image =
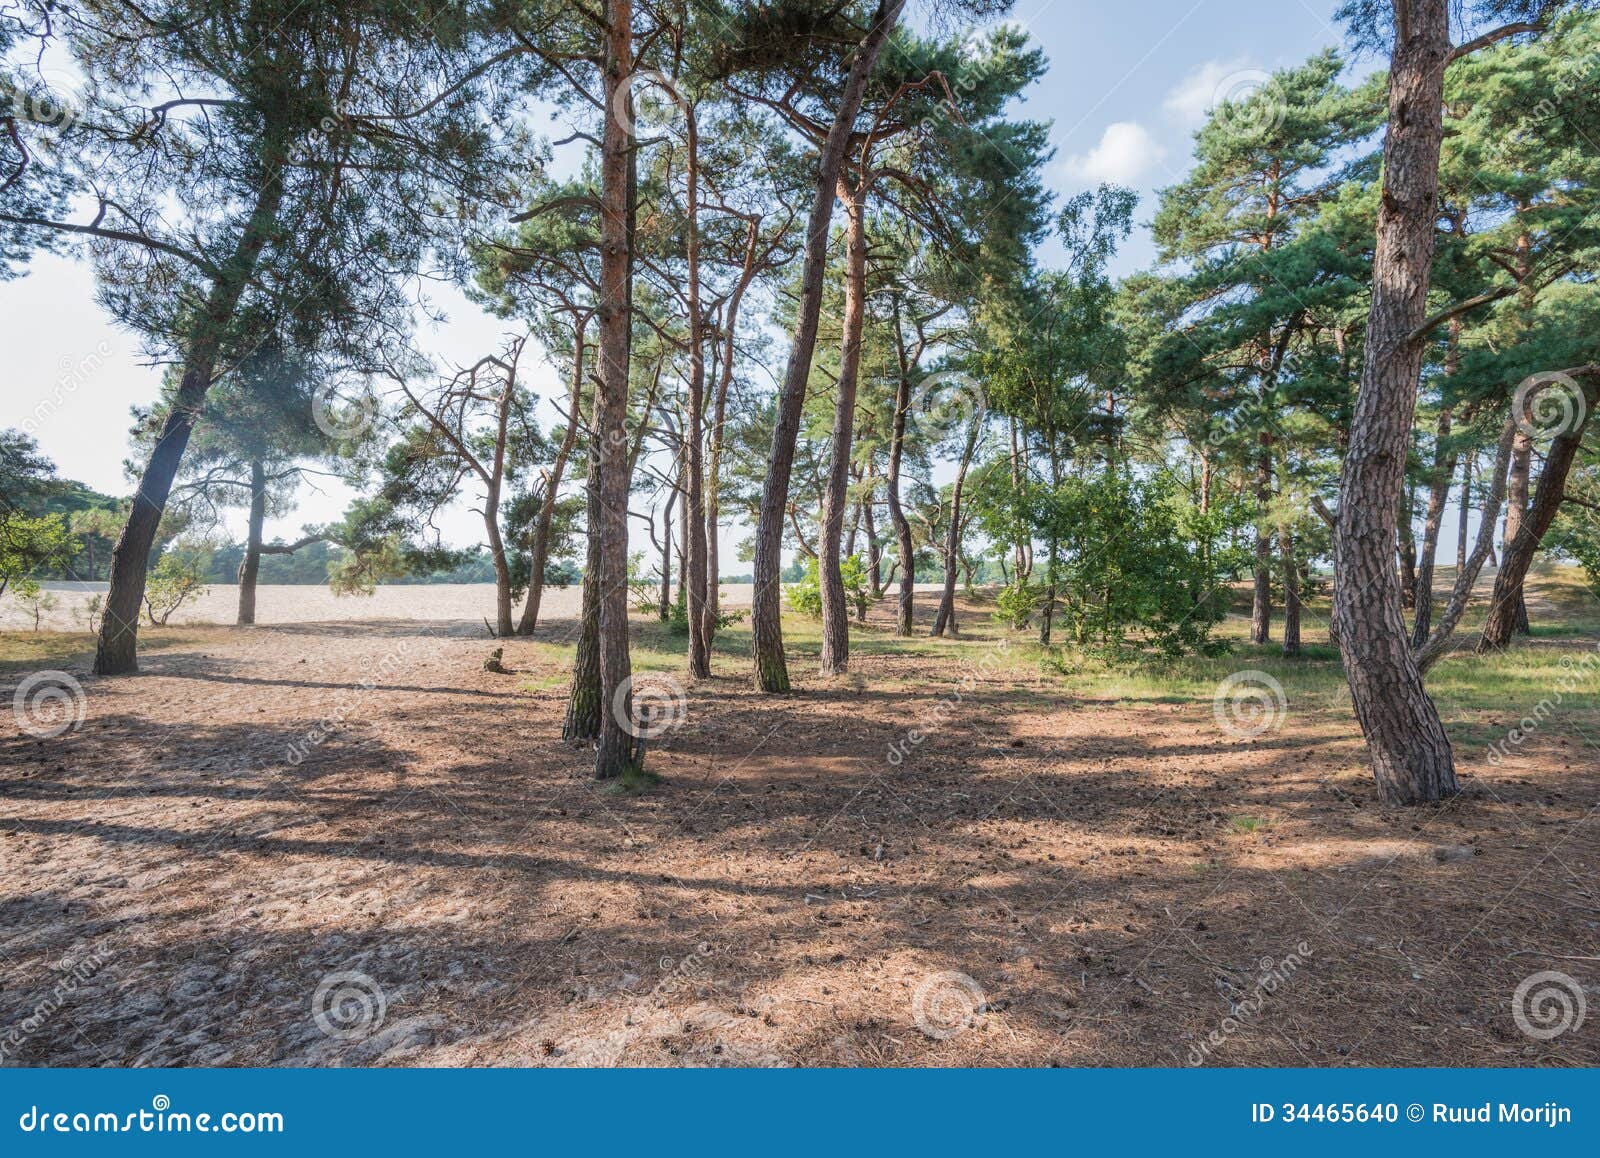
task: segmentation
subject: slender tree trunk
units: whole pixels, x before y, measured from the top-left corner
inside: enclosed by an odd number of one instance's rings
[[[1260,450],[1257,458],[1255,491],[1258,525],[1254,554],[1255,558],[1250,643],[1262,646],[1270,642],[1272,610],[1271,579],[1273,564],[1273,531],[1269,521],[1270,507],[1273,497],[1273,464],[1270,449],[1270,436],[1262,433]]]
[[[582,588],[581,617],[567,710],[563,730],[563,738],[569,742],[596,740],[600,732],[602,693],[599,659],[599,619],[601,552],[598,453],[593,438],[588,447],[585,493],[586,497],[586,555]]]
[[[238,571],[239,593],[237,626],[252,626],[256,620],[257,589],[262,546],[267,494],[265,467],[261,461],[252,461],[250,465],[251,479],[251,496],[245,553]]]
[[[684,527],[686,613],[689,630],[688,663],[691,678],[710,678],[710,636],[706,626],[708,563],[703,447],[706,383],[705,348],[705,319],[702,313],[698,221],[699,167],[697,117],[694,105],[686,109],[686,261],[690,356],[689,392],[685,431],[686,449],[684,468],[687,478],[684,512]]]
[[[1473,550],[1458,570],[1450,595],[1426,644],[1415,653],[1416,666],[1423,675],[1443,656],[1451,638],[1465,611],[1484,562],[1491,555],[1496,525],[1504,498],[1515,425],[1508,419],[1500,436],[1489,487],[1485,496],[1479,531]]]
[[[632,768],[634,759],[627,585],[629,461],[626,423],[629,391],[631,247],[629,177],[634,141],[628,118],[609,114],[604,121],[601,163],[601,211],[599,325],[600,380],[597,389],[595,434],[599,468],[599,530],[602,541],[598,595],[599,657],[603,711],[596,749],[595,777],[602,780],[618,777]],[[605,0],[606,27],[605,108],[612,109],[632,70],[631,0]]]
[[[1418,650],[1424,645],[1431,630],[1433,603],[1433,586],[1439,535],[1455,468],[1455,452],[1449,448],[1452,426],[1451,408],[1446,406],[1441,409],[1437,423],[1435,459],[1425,516],[1424,533],[1418,572],[1411,647]]]
[[[1409,481],[1402,489],[1402,505],[1397,517],[1397,535],[1396,554],[1399,572],[1401,606],[1403,610],[1411,610],[1415,605],[1417,587],[1417,566],[1415,536],[1413,532],[1414,498]]]
[[[1458,791],[1450,743],[1411,652],[1392,555],[1424,346],[1415,332],[1425,319],[1435,236],[1444,72],[1451,50],[1447,0],[1410,0],[1393,47],[1388,88],[1388,120],[1364,364],[1342,470],[1338,524],[1334,539],[1337,575],[1334,604],[1338,639],[1355,710],[1365,736],[1379,794],[1387,803],[1408,804],[1435,801]]]
[[[104,603],[93,670],[98,675],[137,673],[137,631],[151,554],[165,506],[195,422],[212,383],[224,336],[272,232],[276,229],[283,193],[284,152],[273,143],[264,151],[262,184],[234,252],[216,277],[198,313],[176,396],[138,484],[128,519],[113,550],[107,595]]]
[[[1297,657],[1301,651],[1301,606],[1298,564],[1295,557],[1293,534],[1289,525],[1282,525],[1278,533],[1285,599],[1284,606],[1284,632],[1282,654],[1286,657]]]
[[[945,555],[945,570],[941,600],[931,635],[938,636],[948,633],[952,638],[959,635],[954,599],[960,552],[962,517],[961,506],[965,479],[981,430],[981,416],[973,421],[952,487],[950,520],[947,532]]]
[[[882,562],[881,548],[876,531],[874,509],[875,495],[870,491],[862,499],[862,515],[867,545],[867,568],[871,594],[874,600],[881,599],[883,592],[881,569]],[[869,469],[867,473],[867,481],[875,486],[875,477]]]
[[[1525,520],[1529,499],[1532,450],[1532,438],[1520,427],[1514,444],[1507,485],[1507,498],[1502,553],[1502,559],[1509,555],[1509,546],[1516,539]],[[1524,596],[1520,584],[1508,592],[1512,629],[1517,634],[1528,635],[1530,631]]]
[[[1457,574],[1465,568],[1467,559],[1468,523],[1472,501],[1472,479],[1476,452],[1470,451],[1462,456],[1462,479],[1459,503],[1459,517],[1457,529]]]
[[[580,421],[585,360],[584,356],[586,316],[577,316],[574,320],[574,357],[567,427],[552,466],[537,518],[531,548],[530,573],[524,609],[516,628],[518,636],[532,636],[536,630],[542,598],[552,524],[566,467],[575,444]]]
[[[886,494],[892,527],[896,538],[899,575],[897,617],[897,634],[903,636],[912,635],[914,619],[914,547],[910,525],[902,506],[900,481],[911,392],[910,371],[900,332],[899,302],[896,298],[894,305],[894,325],[899,374],[896,385],[886,480]]]
[[[849,611],[841,574],[840,541],[847,504],[864,315],[866,256],[865,214],[867,190],[864,180],[855,184],[843,179],[838,190],[846,212],[846,251],[845,296],[839,369],[828,473],[822,500],[819,545],[819,582],[821,601],[822,635],[820,670],[823,675],[839,675],[848,669],[849,636],[848,631]]]
[[[1525,579],[1542,539],[1555,519],[1563,500],[1567,477],[1582,440],[1588,419],[1597,402],[1596,391],[1591,387],[1586,389],[1581,419],[1574,423],[1575,428],[1557,435],[1547,452],[1532,505],[1518,522],[1516,532],[1504,544],[1489,610],[1477,648],[1478,653],[1504,650],[1517,630],[1517,613]]]
[[[795,448],[815,347],[835,191],[868,82],[880,52],[898,19],[905,0],[879,0],[866,35],[856,48],[829,132],[818,159],[814,196],[807,228],[794,337],[778,402],[766,479],[758,512],[754,558],[754,591],[751,615],[756,683],[765,692],[785,692],[790,688],[781,628],[781,586],[783,526]]]

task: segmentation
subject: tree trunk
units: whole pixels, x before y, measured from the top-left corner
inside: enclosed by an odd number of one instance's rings
[[[1452,415],[1450,407],[1442,407],[1437,421],[1435,459],[1425,516],[1424,533],[1416,583],[1415,610],[1412,633],[1412,648],[1419,649],[1424,645],[1431,630],[1435,565],[1442,520],[1455,470],[1456,456],[1449,446],[1452,428]]]
[[[1257,457],[1255,491],[1258,525],[1254,554],[1255,558],[1250,643],[1262,646],[1269,643],[1272,612],[1271,586],[1273,543],[1273,531],[1269,521],[1270,507],[1273,496],[1273,466],[1270,449],[1270,435],[1262,434],[1261,449]]]
[[[883,592],[883,587],[881,571],[882,561],[881,547],[876,532],[874,510],[875,495],[870,491],[862,499],[862,515],[867,545],[867,570],[871,594],[874,600],[881,599]],[[875,486],[875,477],[869,469],[866,480]]]
[[[586,480],[586,555],[582,585],[581,616],[568,704],[563,730],[563,739],[569,742],[594,740],[599,736],[602,698],[599,659],[599,606],[601,561],[598,449],[591,436],[587,453]]]
[[[1502,650],[1508,646],[1517,626],[1517,616],[1525,578],[1542,540],[1555,518],[1563,501],[1567,477],[1582,440],[1588,419],[1597,402],[1596,391],[1591,387],[1586,389],[1580,418],[1574,423],[1575,429],[1558,434],[1547,452],[1532,505],[1518,522],[1516,533],[1505,542],[1488,613],[1477,648],[1479,653]]]
[[[960,635],[954,603],[957,569],[960,563],[961,523],[961,504],[965,478],[981,432],[982,414],[973,420],[952,487],[950,520],[947,532],[945,555],[945,569],[941,602],[930,635],[939,636],[947,633],[953,638]]]
[[[1413,531],[1414,497],[1408,481],[1402,488],[1402,506],[1397,516],[1397,535],[1396,554],[1399,570],[1401,609],[1409,610],[1415,607],[1418,580],[1415,537]]]
[[[264,179],[233,254],[216,277],[198,314],[177,394],[138,484],[127,522],[113,550],[108,589],[102,615],[93,670],[98,675],[137,673],[137,630],[151,554],[159,524],[193,426],[212,382],[224,336],[270,235],[275,230],[283,193],[284,155],[274,144],[263,158]]]
[[[897,544],[899,574],[896,634],[907,637],[913,632],[914,612],[914,548],[910,525],[902,507],[900,481],[911,391],[909,368],[901,339],[898,303],[896,298],[894,321],[899,374],[896,386],[886,480],[886,495],[891,521]]]
[[[575,445],[580,421],[584,364],[586,316],[580,315],[574,318],[574,358],[567,427],[553,463],[537,517],[531,549],[530,573],[524,609],[516,628],[518,636],[532,636],[536,630],[542,597],[552,523],[566,466]]]
[[[619,777],[634,767],[627,582],[629,462],[626,422],[629,387],[631,248],[629,174],[634,142],[628,118],[611,114],[604,119],[601,165],[601,232],[599,316],[600,379],[597,389],[595,435],[599,466],[599,530],[602,543],[598,595],[599,650],[602,702],[600,732],[596,747],[595,777],[603,780]],[[626,87],[632,70],[631,0],[606,0],[605,108],[614,110],[618,93]]]
[[[684,436],[686,441],[685,470],[687,481],[684,507],[686,572],[684,587],[689,636],[688,663],[691,679],[710,678],[710,636],[706,628],[707,573],[708,569],[704,485],[703,437],[706,386],[705,349],[705,322],[701,306],[698,219],[698,189],[699,181],[697,119],[694,105],[686,109],[686,262],[690,357],[688,411]]]
[[[256,617],[257,587],[263,540],[263,532],[267,494],[265,467],[260,461],[251,461],[250,466],[251,478],[250,482],[251,494],[246,549],[238,571],[239,593],[237,626],[255,625]]]
[[[835,193],[856,120],[874,65],[902,10],[905,0],[880,0],[866,34],[857,46],[829,133],[819,155],[813,201],[808,222],[794,337],[778,402],[766,479],[758,512],[754,560],[754,589],[751,615],[756,683],[765,692],[785,692],[790,688],[781,629],[781,554],[788,490],[806,390],[814,354]]]
[[[845,294],[840,361],[828,472],[821,507],[821,524],[818,549],[822,629],[820,670],[823,675],[843,674],[848,668],[849,637],[847,600],[841,576],[840,543],[846,507],[853,442],[859,365],[861,357],[866,273],[865,209],[867,190],[864,178],[853,186],[848,179],[841,179],[839,193],[846,212],[846,251]]]
[[[1457,574],[1466,567],[1468,536],[1468,523],[1472,500],[1472,480],[1476,451],[1472,450],[1461,456],[1462,468],[1462,479],[1459,503],[1459,516],[1457,530]]]
[[[1433,802],[1458,791],[1450,743],[1410,650],[1392,555],[1424,346],[1415,332],[1425,319],[1435,234],[1444,70],[1451,50],[1447,0],[1412,0],[1393,47],[1388,88],[1388,121],[1364,363],[1342,470],[1338,524],[1334,538],[1336,569],[1334,608],[1338,639],[1355,710],[1366,739],[1380,797],[1391,804]]]
[[[1507,419],[1496,449],[1496,457],[1484,503],[1478,536],[1472,552],[1458,569],[1452,591],[1426,644],[1416,652],[1416,665],[1424,676],[1444,654],[1453,633],[1465,611],[1484,562],[1491,554],[1496,524],[1503,501],[1515,427],[1514,421]]]
[[[1286,657],[1297,657],[1301,651],[1301,606],[1298,565],[1295,558],[1292,529],[1284,524],[1278,531],[1285,600],[1284,607],[1284,631],[1282,654]]]
[[[1509,546],[1517,537],[1525,520],[1529,498],[1532,449],[1532,439],[1526,431],[1519,428],[1514,445],[1507,483],[1507,497],[1501,568],[1505,567],[1504,559],[1510,555]],[[1523,591],[1519,581],[1518,585],[1507,592],[1512,630],[1521,635],[1531,634]]]

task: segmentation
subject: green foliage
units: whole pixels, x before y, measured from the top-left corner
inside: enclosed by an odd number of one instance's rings
[[[42,618],[58,605],[58,601],[54,593],[42,589],[36,580],[25,578],[16,583],[12,590],[16,599],[33,619],[35,632],[39,631]]]
[[[821,618],[821,609],[820,580],[818,563],[815,557],[807,557],[801,568],[800,578],[796,582],[785,585],[785,596],[791,608],[798,613],[813,618]]]
[[[170,618],[182,605],[206,592],[206,579],[211,567],[212,545],[202,540],[177,542],[165,550],[147,577],[144,596],[147,614],[152,625],[165,626]]]
[[[1024,583],[1012,582],[1000,591],[996,599],[996,611],[992,614],[995,620],[1017,630],[1025,628],[1030,622],[1038,603],[1036,589]]]

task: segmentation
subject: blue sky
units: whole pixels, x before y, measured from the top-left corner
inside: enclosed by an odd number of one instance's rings
[[[1118,273],[1142,268],[1154,258],[1145,225],[1154,209],[1153,191],[1179,179],[1189,166],[1190,135],[1217,99],[1246,91],[1272,70],[1294,64],[1343,39],[1332,19],[1336,0],[1140,0],[1120,5],[1069,0],[1023,0],[1010,14],[1046,51],[1050,70],[1029,93],[1021,113],[1051,123],[1056,155],[1047,172],[1047,184],[1062,197],[1107,180],[1131,186],[1141,193],[1137,230],[1116,263]],[[123,475],[130,407],[154,400],[160,371],[142,364],[135,339],[112,326],[93,301],[93,282],[86,264],[47,256],[36,261],[27,277],[0,285],[0,340],[8,352],[8,379],[0,400],[0,426],[20,426],[44,399],[57,398],[60,406],[36,431],[41,447],[66,475],[113,494],[131,490]],[[443,363],[470,361],[499,343],[506,327],[455,295],[442,297],[449,323],[423,334],[423,345]],[[332,520],[349,498],[340,486],[303,493],[301,510],[269,524],[269,534],[293,535],[302,523]],[[446,523],[446,532],[461,545],[481,539],[481,522],[462,506]],[[554,374],[546,369],[533,387],[546,395],[563,391]],[[735,567],[731,538],[723,556]],[[910,0],[913,16],[926,5]]]

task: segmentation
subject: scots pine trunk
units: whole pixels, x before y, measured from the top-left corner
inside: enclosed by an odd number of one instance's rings
[[[1424,532],[1418,568],[1412,636],[1412,647],[1417,650],[1425,644],[1431,629],[1433,605],[1433,586],[1439,537],[1444,513],[1455,468],[1455,454],[1449,447],[1453,421],[1450,407],[1446,406],[1440,412],[1435,431],[1436,442],[1435,459],[1425,515]]]
[[[262,550],[267,491],[265,465],[257,460],[250,463],[250,502],[245,553],[238,571],[239,597],[236,625],[247,626],[255,624],[258,580]]]
[[[1451,51],[1447,0],[1410,0],[1394,40],[1388,86],[1388,117],[1364,364],[1342,470],[1337,529],[1334,538],[1337,577],[1334,602],[1336,629],[1354,707],[1368,745],[1370,761],[1381,798],[1389,803],[1412,804],[1439,800],[1458,791],[1450,743],[1414,659],[1402,613],[1393,551],[1424,345],[1415,332],[1425,319],[1435,237],[1444,73]]]
[[[1301,649],[1301,609],[1298,564],[1295,558],[1293,536],[1290,526],[1284,525],[1279,528],[1278,534],[1285,600],[1284,605],[1284,629],[1282,653],[1285,657],[1299,656]]]
[[[957,569],[960,564],[961,520],[961,506],[965,479],[981,432],[981,415],[973,420],[952,487],[950,522],[947,531],[945,554],[945,571],[941,601],[931,633],[934,637],[948,633],[952,638],[960,635],[954,603]]]
[[[833,120],[818,159],[813,200],[807,228],[794,337],[778,402],[765,483],[758,512],[754,560],[754,589],[751,615],[756,683],[764,692],[787,692],[790,685],[784,656],[781,622],[781,553],[789,485],[807,384],[814,355],[835,191],[869,79],[879,55],[899,17],[905,0],[879,0],[868,30],[855,51]]]
[[[216,275],[198,312],[176,396],[138,484],[127,522],[114,548],[93,670],[98,675],[137,673],[137,630],[151,553],[162,515],[194,424],[213,381],[227,331],[277,221],[283,195],[284,150],[274,144],[263,159],[263,180],[234,250]]]
[[[551,469],[536,521],[531,548],[530,573],[524,608],[516,628],[518,636],[532,636],[536,630],[542,598],[552,524],[565,469],[575,445],[580,421],[582,387],[584,376],[584,346],[586,319],[580,317],[574,320],[575,349],[567,425]]]
[[[900,344],[898,306],[896,305],[896,341],[900,367],[894,403],[886,480],[887,502],[898,549],[899,571],[897,620],[897,635],[908,636],[913,632],[914,605],[914,548],[910,526],[902,505],[900,481],[911,389],[910,376],[903,348]]]
[[[1255,468],[1255,491],[1258,525],[1254,554],[1253,592],[1250,643],[1262,646],[1269,642],[1272,615],[1271,586],[1273,543],[1273,531],[1269,522],[1269,511],[1273,495],[1273,466],[1270,448],[1270,436],[1263,434]]]
[[[1489,610],[1477,648],[1478,653],[1504,650],[1518,628],[1518,613],[1524,581],[1542,540],[1555,518],[1563,501],[1567,477],[1582,441],[1588,418],[1597,403],[1595,388],[1586,387],[1582,416],[1574,425],[1574,429],[1565,431],[1554,439],[1546,455],[1532,504],[1518,524],[1516,532],[1504,545]]]
[[[704,485],[703,437],[706,382],[705,351],[705,320],[702,314],[698,223],[697,219],[699,182],[698,135],[695,107],[686,109],[686,261],[690,356],[688,412],[684,436],[686,440],[685,471],[687,478],[684,514],[685,521],[686,609],[689,632],[688,661],[691,678],[710,678],[710,635],[706,628],[707,575],[708,571]]]
[[[630,160],[635,146],[627,117],[605,116],[601,155],[601,210],[599,322],[600,379],[596,392],[595,452],[598,457],[599,534],[601,541],[597,597],[599,661],[602,705],[594,775],[601,780],[617,778],[634,767],[627,583],[629,460],[626,424],[629,382],[631,238],[629,223]],[[606,50],[604,77],[605,109],[613,110],[632,70],[631,0],[605,0]]]
[[[865,207],[867,190],[864,174],[860,182],[841,181],[839,191],[846,213],[846,281],[839,370],[828,473],[822,500],[819,550],[819,580],[822,627],[820,670],[823,675],[842,674],[848,669],[849,633],[847,600],[841,574],[840,543],[846,507],[853,442],[858,376],[861,356],[866,273]]]
[[[1529,499],[1532,451],[1532,436],[1519,428],[1513,450],[1507,485],[1507,497],[1501,568],[1503,573],[1506,559],[1511,554],[1511,544],[1516,540],[1526,519]],[[1517,586],[1506,591],[1506,598],[1510,604],[1509,615],[1513,631],[1526,636],[1530,631],[1523,590],[1519,579]]]
[[[588,447],[585,489],[586,499],[586,554],[583,579],[579,630],[566,715],[563,727],[563,739],[569,742],[594,740],[599,736],[602,698],[599,659],[599,605],[601,561],[598,449],[592,436]]]

